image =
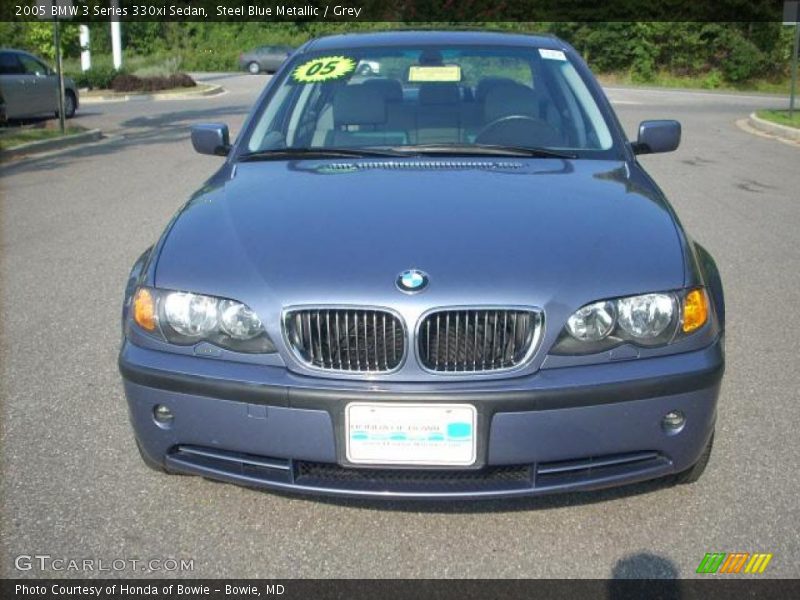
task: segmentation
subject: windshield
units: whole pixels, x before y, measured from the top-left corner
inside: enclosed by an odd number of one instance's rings
[[[562,51],[522,47],[423,46],[418,47],[364,48],[338,53],[306,53],[295,58],[257,116],[242,147],[241,154],[284,154],[288,151],[390,149],[398,152],[415,150],[443,153],[482,153],[501,148],[549,150],[551,154],[603,159],[616,154],[609,126],[581,75]]]

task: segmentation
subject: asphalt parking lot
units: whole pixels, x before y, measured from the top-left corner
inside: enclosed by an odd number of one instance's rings
[[[194,577],[527,577],[691,576],[706,552],[773,552],[766,576],[799,577],[800,469],[800,386],[797,312],[800,284],[800,147],[744,132],[735,122],[756,108],[782,106],[784,99],[746,95],[616,89],[608,90],[630,135],[645,118],[678,118],[684,125],[683,143],[676,153],[646,157],[642,161],[667,193],[688,231],[714,254],[722,273],[727,298],[727,369],[721,399],[715,451],[705,476],[694,486],[669,487],[653,482],[616,490],[521,501],[468,504],[384,504],[299,498],[255,491],[189,477],[159,475],[145,468],[136,453],[116,364],[121,296],[130,264],[157,237],[175,211],[220,162],[194,153],[188,140],[188,125],[205,121],[227,121],[235,134],[266,77],[221,74],[202,77],[228,89],[223,96],[178,101],[135,101],[83,106],[75,123],[102,129],[112,137],[103,143],[0,168],[0,341],[1,459],[0,576],[85,576],[93,573],[14,570],[14,557],[38,553],[67,558],[191,558]]]

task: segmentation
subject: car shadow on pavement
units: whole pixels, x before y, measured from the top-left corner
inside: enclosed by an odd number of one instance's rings
[[[449,499],[445,501],[405,499],[403,500],[359,499],[317,496],[311,497],[271,490],[267,492],[296,500],[305,500],[341,507],[359,508],[369,510],[384,511],[464,514],[534,511],[603,503],[655,492],[674,486],[674,477],[664,478],[612,488],[580,492],[558,493],[543,496],[486,500],[455,500]]]
[[[140,116],[121,122],[119,130],[111,131],[111,137],[98,143],[73,148],[65,152],[47,155],[29,157],[19,161],[0,162],[0,170],[4,176],[28,172],[52,171],[68,165],[77,160],[95,158],[99,161],[111,155],[135,146],[154,146],[186,141],[188,154],[194,152],[189,142],[191,125],[216,120],[228,120],[232,116],[246,114],[251,106],[244,105],[229,106],[199,110],[182,110],[151,116]]]
[[[188,135],[189,131],[188,127],[196,123],[205,122],[211,119],[222,117],[228,119],[233,115],[246,114],[250,109],[250,105],[241,105],[237,106],[225,106],[202,110],[181,110],[165,113],[138,116],[121,122],[119,126],[126,130],[130,130],[146,132],[150,135],[136,137],[136,139],[147,139],[151,136],[159,138],[160,137],[173,138],[176,133]]]

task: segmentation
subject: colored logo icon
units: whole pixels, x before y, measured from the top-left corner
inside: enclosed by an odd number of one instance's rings
[[[720,553],[706,553],[696,571],[701,574],[735,574],[742,573],[759,574],[764,572],[773,555],[770,553],[754,553],[752,554],[744,552],[734,553]]]

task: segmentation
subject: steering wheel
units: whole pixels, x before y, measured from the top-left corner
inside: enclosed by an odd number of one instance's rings
[[[561,137],[557,129],[544,120],[524,115],[509,115],[495,119],[482,128],[475,138],[475,144],[492,144],[518,146],[557,146],[561,144]]]

